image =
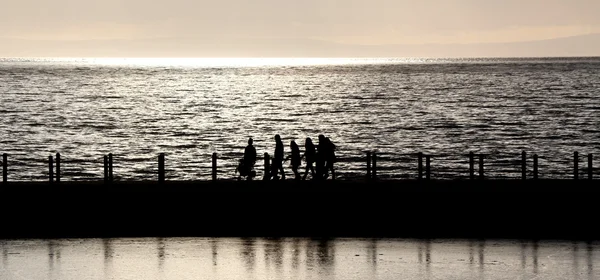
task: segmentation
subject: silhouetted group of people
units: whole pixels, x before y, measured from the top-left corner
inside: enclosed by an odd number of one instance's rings
[[[290,164],[295,180],[306,180],[310,170],[312,180],[326,180],[330,175],[335,178],[334,164],[336,160],[335,152],[336,147],[329,138],[321,134],[318,137],[318,143],[316,147],[309,136],[307,137],[304,144],[304,155],[302,155],[298,145],[293,139],[290,143],[291,154],[284,158],[284,145],[279,134],[274,137],[275,141],[275,150],[270,165],[269,174],[264,175],[266,180],[284,180],[286,176],[283,166],[285,161],[290,160]],[[237,170],[242,178],[243,176],[248,180],[252,180],[256,175],[254,168],[257,156],[255,147],[253,145],[253,140],[251,137],[244,151],[244,155],[239,164]],[[299,171],[302,161],[303,158],[306,162],[304,175],[302,176]]]

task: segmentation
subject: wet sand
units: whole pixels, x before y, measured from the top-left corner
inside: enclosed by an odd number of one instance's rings
[[[108,186],[100,182],[63,182],[59,184],[14,182],[0,186],[2,221],[1,238],[107,237],[264,236],[312,237],[316,236],[343,237],[465,238],[569,239],[582,240],[600,239],[600,231],[596,229],[598,190],[597,181],[579,180],[550,180],[414,181],[332,181],[318,182],[270,181],[239,182],[235,181],[169,182],[115,182]]]

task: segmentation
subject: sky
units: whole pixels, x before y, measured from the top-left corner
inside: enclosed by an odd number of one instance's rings
[[[181,45],[187,45],[185,53],[199,56],[228,55],[209,48],[199,48],[196,53],[191,50],[193,46],[211,44],[220,46],[235,54],[244,54],[244,50],[251,50],[258,41],[261,48],[268,47],[275,51],[282,48],[289,48],[290,41],[308,48],[327,48],[332,45],[357,46],[455,44],[504,44],[600,33],[600,1],[594,0],[304,0],[87,0],[0,0],[0,43],[0,56],[22,53],[42,56],[57,53],[53,48],[60,48],[70,42],[77,42],[80,49],[68,48],[74,55],[87,48],[97,48],[96,53],[101,56],[122,47],[131,51],[136,49],[149,56],[176,52]],[[149,42],[169,41],[160,48],[147,45],[149,52],[142,51]],[[86,44],[91,40],[102,46]],[[130,44],[134,40],[145,44]],[[288,52],[279,52],[294,54],[294,47]],[[377,49],[373,49],[373,55],[377,56]]]

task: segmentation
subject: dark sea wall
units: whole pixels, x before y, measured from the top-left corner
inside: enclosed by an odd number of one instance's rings
[[[401,181],[379,182],[282,182],[167,182],[160,185],[154,182],[116,182],[109,186],[92,182],[64,182],[60,184],[34,183],[11,183],[0,186],[0,210],[2,214],[0,238],[136,237],[155,236],[306,236],[359,237],[555,239],[572,239],[583,240],[600,239],[600,230],[597,231],[599,187],[597,181],[579,180],[514,180],[500,181],[484,180],[480,181]]]

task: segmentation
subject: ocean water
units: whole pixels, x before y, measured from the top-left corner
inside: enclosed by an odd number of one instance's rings
[[[587,154],[600,154],[600,58],[525,58],[521,59],[134,59],[0,59],[0,152],[9,154],[9,181],[46,180],[48,156],[61,152],[63,180],[101,180],[103,175],[102,156],[113,152],[115,180],[157,180],[157,154],[165,152],[167,180],[204,180],[210,178],[211,153],[219,153],[219,179],[236,178],[235,167],[249,137],[253,137],[258,153],[274,153],[274,134],[280,134],[289,153],[289,142],[294,139],[302,148],[306,137],[316,140],[319,133],[328,136],[338,146],[338,179],[352,179],[365,173],[365,151],[377,151],[380,156],[378,163],[380,178],[415,178],[417,174],[417,152],[431,155],[432,178],[443,179],[465,178],[468,174],[468,151],[485,154],[486,176],[493,178],[520,178],[520,151],[528,152],[528,172],[531,177],[533,153],[539,156],[540,178],[572,178],[573,152],[579,151],[582,174],[587,172]],[[262,174],[262,159],[257,162],[258,177]]]
[[[0,240],[2,259],[0,263],[0,278],[6,280],[35,279],[54,280],[86,279],[93,280],[130,279],[166,280],[203,279],[318,279],[322,280],[331,279],[493,279],[599,279],[600,256],[598,243],[592,242],[494,240],[423,240],[387,239],[243,238],[119,238],[109,239]]]

